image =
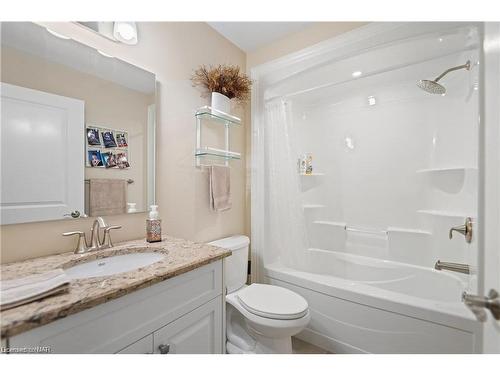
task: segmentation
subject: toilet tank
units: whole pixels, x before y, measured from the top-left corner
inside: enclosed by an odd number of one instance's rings
[[[226,258],[225,259],[225,281],[227,289],[227,293],[231,293],[239,289],[246,284],[247,276],[249,244],[249,238],[242,235],[236,235],[234,236],[220,239],[209,243],[211,245],[232,250],[232,255]]]

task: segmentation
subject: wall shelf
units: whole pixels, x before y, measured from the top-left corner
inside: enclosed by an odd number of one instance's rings
[[[326,207],[325,205],[319,204],[303,204],[303,209],[317,209]]]
[[[197,157],[204,156],[212,156],[226,159],[231,160],[237,160],[241,158],[241,154],[236,152],[228,151],[222,149],[218,149],[209,147],[202,147],[204,148],[200,148],[196,149],[195,157],[196,155]]]
[[[415,172],[418,173],[441,173],[463,171],[472,171],[477,170],[477,168],[469,167],[443,167],[441,168],[436,168],[420,169]]]
[[[475,216],[468,213],[462,212],[458,212],[439,210],[429,210],[425,209],[423,210],[417,210],[417,213],[422,214],[433,216],[450,217],[460,217],[462,218],[471,217]]]
[[[299,173],[300,176],[307,176],[311,177],[316,176],[325,176],[325,173],[314,172],[312,173],[308,173],[310,174],[304,173]]]
[[[221,124],[240,125],[242,123],[241,119],[235,116],[219,111],[208,106],[205,106],[198,109],[195,115],[197,119],[203,119],[215,121]]]
[[[241,125],[241,119],[226,113],[214,109],[209,106],[204,106],[197,110],[195,115],[196,121],[196,137],[195,160],[196,167],[209,166],[213,164],[206,164],[202,165],[201,160],[204,157],[215,157],[213,159],[224,160],[224,166],[229,166],[229,160],[237,160],[241,158],[241,154],[230,150],[230,136],[229,132],[232,125]],[[206,146],[201,147],[202,129],[202,124],[204,120],[212,121],[224,125],[224,149],[220,149]]]

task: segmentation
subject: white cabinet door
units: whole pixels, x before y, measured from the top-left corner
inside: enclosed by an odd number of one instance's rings
[[[153,335],[151,334],[137,341],[121,350],[116,353],[118,354],[152,354],[153,352]]]
[[[174,321],[163,328],[155,332],[153,336],[154,348],[154,353],[163,354],[205,354],[222,353],[222,297],[220,296],[202,306]]]
[[[1,95],[1,187],[0,209],[2,224],[6,224],[61,219],[68,213],[75,210],[84,212],[84,101],[3,83],[0,85]]]

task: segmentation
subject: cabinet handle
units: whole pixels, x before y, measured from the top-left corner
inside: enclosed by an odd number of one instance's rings
[[[168,344],[162,344],[160,345],[159,345],[158,349],[160,350],[160,354],[168,354],[170,349],[170,345]]]

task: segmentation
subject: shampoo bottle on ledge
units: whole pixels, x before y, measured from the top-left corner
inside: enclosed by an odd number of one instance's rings
[[[161,219],[159,218],[158,205],[152,205],[149,213],[149,217],[146,221],[146,238],[147,242],[161,242]]]

